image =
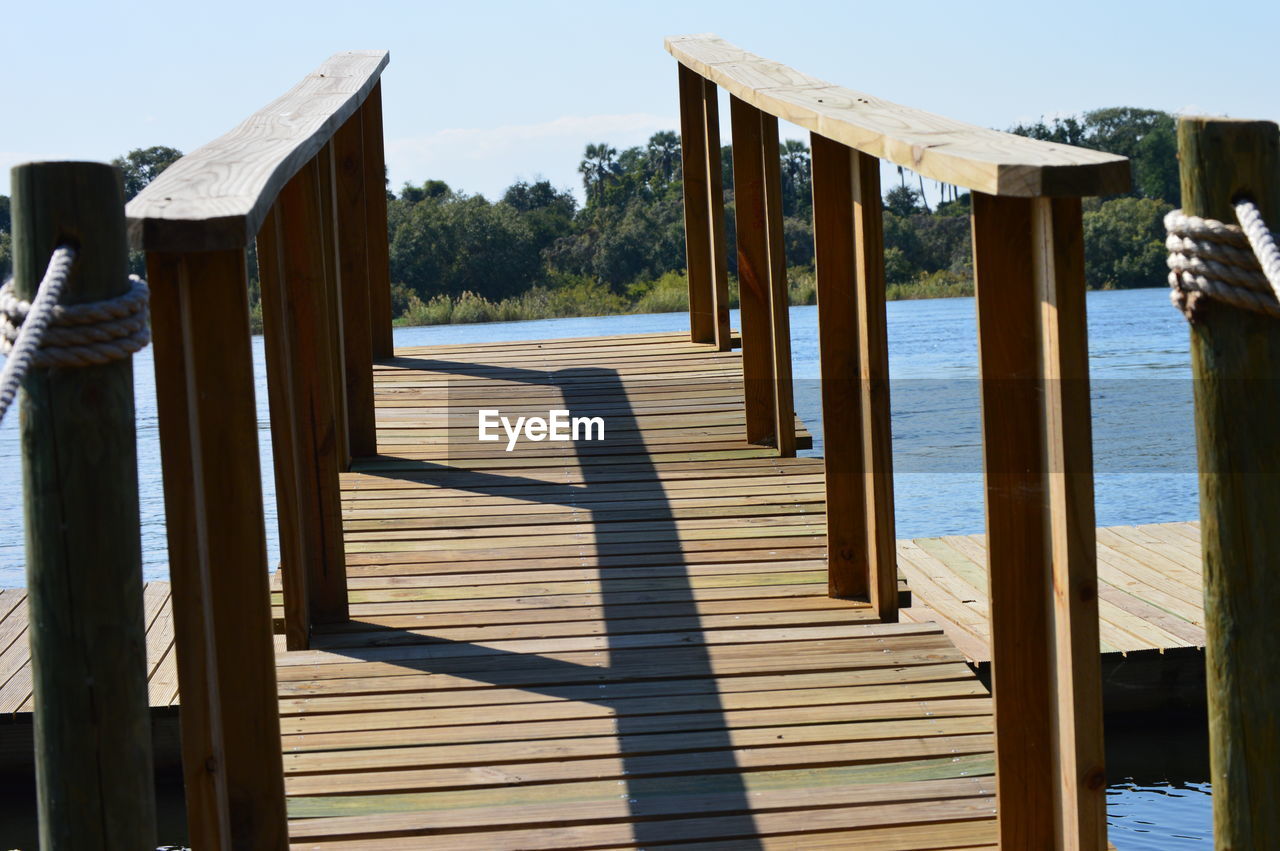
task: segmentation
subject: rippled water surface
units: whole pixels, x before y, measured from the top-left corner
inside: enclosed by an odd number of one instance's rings
[[[1198,516],[1187,329],[1162,289],[1091,293],[1088,300],[1094,429],[1097,520],[1103,526],[1193,519]],[[891,302],[888,307],[895,449],[895,500],[899,538],[983,531],[983,511],[974,304],[972,299]],[[1137,750],[1127,762],[1112,757],[1108,807],[1112,840],[1119,849],[1173,849],[1207,844],[1210,806],[1207,769],[1159,758],[1163,752],[1188,749],[1186,741],[1167,741],[1163,732],[1133,730],[1109,735],[1109,748],[1128,741]],[[676,331],[688,330],[684,313],[396,329],[396,346]],[[148,579],[165,579],[167,572],[151,349],[135,357],[144,571]],[[0,428],[0,588],[23,585],[22,515],[16,415]],[[816,307],[791,309],[796,408],[815,436],[815,454],[821,451]],[[258,416],[270,561],[278,561],[262,341],[255,337]]]

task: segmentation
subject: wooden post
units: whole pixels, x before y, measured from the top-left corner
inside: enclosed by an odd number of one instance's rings
[[[747,442],[777,446],[773,370],[774,363],[770,288],[769,244],[766,220],[760,110],[730,95],[730,105],[733,139],[733,165],[743,370],[746,431]]]
[[[815,133],[811,135],[812,186],[814,210],[814,236],[820,361],[828,550],[829,596],[847,598],[869,595],[868,539],[865,504],[862,401],[856,264],[859,249],[854,232],[853,168],[854,152],[846,146]]]
[[[190,841],[197,848],[286,848],[287,836],[271,612],[266,559],[244,249],[195,253],[148,253],[158,406],[182,721],[183,757]]]
[[[132,360],[128,358],[106,364],[72,368],[33,367],[22,386],[20,424],[24,482],[28,596],[40,844],[41,848],[154,848],[156,835],[142,587]],[[53,162],[21,165],[11,170],[15,294],[31,301],[54,249],[64,243],[76,247],[78,256],[61,298],[68,305],[115,297],[128,290],[122,186],[118,169],[99,163]]]
[[[883,262],[883,239],[878,160],[818,134],[812,134],[815,248],[818,295],[827,503],[829,594],[834,597],[870,597],[883,620],[897,620],[897,580]]]
[[[329,141],[317,155],[314,162],[317,170],[317,207],[320,216],[324,263],[324,287],[315,293],[323,310],[325,326],[324,338],[329,348],[328,358],[336,441],[335,445],[339,470],[346,471],[350,465],[347,413],[345,367],[344,323],[342,312],[342,281],[339,268],[339,252],[336,213],[336,184],[333,160],[333,144]]]
[[[1280,463],[1280,321],[1217,301],[1207,302],[1191,326],[1191,352],[1195,388],[1205,600],[1206,662],[1215,843],[1219,848],[1263,848],[1280,846],[1280,773],[1280,654],[1276,653],[1275,620],[1280,601]],[[1242,195],[1254,200],[1271,229],[1280,226],[1280,132],[1274,122],[1184,117],[1178,128],[1183,207],[1187,214],[1236,223],[1232,202]]]
[[[1096,573],[1080,202],[1076,200],[997,197],[973,193],[973,230],[982,394],[988,564],[1000,838],[1003,847],[1105,848],[1105,824]]]
[[[779,456],[794,457],[796,453],[795,418],[793,396],[789,319],[789,297],[786,272],[781,186],[781,163],[779,151],[777,117],[761,112],[761,156],[764,174],[765,220],[768,239],[770,324],[773,358],[775,431]]]
[[[287,418],[278,430],[273,427],[278,492],[292,491],[291,499],[279,502],[282,548],[286,539],[298,541],[298,560],[284,562],[283,579],[287,645],[291,650],[308,647],[312,624],[343,622],[348,616],[344,545],[342,535],[339,472],[342,457],[338,447],[333,377],[334,363],[325,300],[318,297],[327,283],[318,163],[312,162],[299,171],[280,193],[272,213],[258,238],[266,337],[278,336],[281,343],[268,343],[268,371],[270,383],[286,386],[293,405],[272,415]]]
[[[723,352],[731,346],[728,322],[727,253],[723,221],[723,193],[721,173],[717,87],[683,65],[679,65],[679,78],[682,166],[691,330],[691,341],[699,343],[713,343]]]
[[[883,264],[883,207],[880,183],[880,163],[877,157],[855,151],[851,166],[858,303],[859,391],[861,398],[864,485],[871,602],[883,621],[898,620],[898,580],[894,498],[886,292]]]
[[[1000,846],[1006,848],[1055,848],[1054,779],[1052,770],[1051,695],[1047,622],[1048,589],[1044,567],[1045,538],[1042,519],[1044,487],[1040,453],[1035,300],[1031,248],[1031,200],[972,193],[974,264],[979,335],[993,693],[996,736],[996,774]]]
[[[364,175],[366,191],[366,227],[368,256],[369,308],[372,354],[375,359],[388,359],[394,357],[390,284],[387,208],[381,86],[378,81],[360,108]]]
[[[357,111],[336,131],[332,142],[334,159],[336,231],[338,243],[338,265],[342,296],[343,346],[349,451],[351,457],[368,457],[377,454],[372,367],[372,341],[370,321],[370,300],[373,289],[369,271],[367,239],[368,233],[361,112]]]

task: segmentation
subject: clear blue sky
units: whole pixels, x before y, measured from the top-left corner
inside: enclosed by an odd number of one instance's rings
[[[1117,104],[1280,120],[1280,3],[1244,0],[1211,6],[1186,2],[962,2],[893,4],[881,2],[505,2],[497,0],[438,2],[243,2],[175,3],[6,0],[1,16],[6,72],[0,95],[0,193],[7,194],[9,167],[33,159],[109,159],[133,148],[163,144],[189,151],[226,131],[294,83],[333,51],[385,47],[393,54],[384,82],[388,161],[394,186],[431,177],[493,197],[517,177],[545,176],[560,186],[577,187],[576,165],[586,142],[607,141],[619,147],[643,142],[654,130],[677,127],[675,63],[662,48],[663,35],[712,31],[742,47],[851,88],[980,125],[1004,128],[1020,120]]]

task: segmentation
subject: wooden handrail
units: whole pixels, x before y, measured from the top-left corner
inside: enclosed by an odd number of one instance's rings
[[[222,137],[177,161],[126,206],[131,238],[147,254],[175,629],[182,707],[183,763],[191,844],[209,848],[284,848],[287,835],[253,373],[245,248],[257,240],[280,538],[286,647],[307,648],[314,624],[346,621],[348,613],[339,477],[354,457],[376,454],[371,360],[390,354],[390,316],[380,76],[389,59],[385,50],[336,53],[303,81]]]
[[[130,235],[135,246],[150,251],[205,251],[246,247],[255,237],[281,189],[305,165],[315,157],[372,92],[389,60],[388,51],[348,51],[334,54],[294,88],[249,117],[230,132],[177,161],[127,204],[126,212]]]
[[[680,63],[752,106],[864,153],[912,169],[922,176],[992,195],[1022,196],[1088,196],[1127,192],[1130,188],[1128,159],[1115,155],[1022,137],[972,125],[900,105],[830,83],[750,53],[711,34],[668,36],[664,46]]]
[[[971,189],[975,284],[982,386],[983,438],[999,830],[1004,847],[1105,847],[1105,825],[1096,565],[1081,196],[1128,192],[1130,167],[1124,157],[1014,136],[907,108],[823,81],[746,52],[710,34],[666,38],[666,49],[678,60],[684,154],[692,338],[715,343],[707,318],[721,301],[715,260],[724,256],[724,232],[717,222],[725,199],[714,194],[721,154],[706,144],[720,86],[731,94],[747,440],[787,449],[791,413],[789,344],[785,325],[786,285],[775,186],[779,172],[777,118],[811,129],[814,233],[821,357],[829,586],[832,597],[867,598],[884,621],[898,617],[880,159],[913,169],[924,176]]]

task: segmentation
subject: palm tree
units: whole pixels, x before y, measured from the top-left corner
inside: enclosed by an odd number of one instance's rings
[[[648,143],[647,154],[650,170],[664,183],[669,182],[675,175],[681,154],[681,145],[679,135],[673,131],[659,131],[652,136]]]
[[[578,171],[583,175],[584,188],[589,201],[593,195],[599,200],[603,192],[606,179],[613,174],[614,159],[617,153],[616,149],[605,143],[587,145]]]

